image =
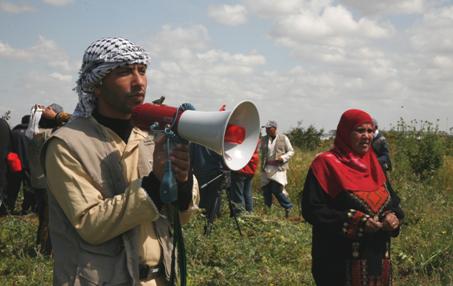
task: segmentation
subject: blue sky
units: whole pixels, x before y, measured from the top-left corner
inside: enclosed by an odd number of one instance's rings
[[[167,104],[176,105],[189,101],[200,110],[213,111],[223,104],[231,108],[243,99],[252,100],[258,106],[262,123],[270,119],[278,120],[281,131],[286,131],[301,121],[304,126],[311,124],[327,130],[334,129],[342,112],[349,108],[365,109],[378,119],[381,127],[387,129],[395,125],[399,118],[437,121],[442,129],[453,127],[453,2],[440,0],[388,0],[374,1],[352,0],[301,0],[185,1],[43,0],[0,0],[0,114],[12,110],[11,124],[15,125],[34,103],[47,105],[56,102],[72,113],[78,97],[73,90],[84,49],[96,39],[107,36],[121,36],[145,47],[152,56],[147,95],[147,101],[165,95]]]

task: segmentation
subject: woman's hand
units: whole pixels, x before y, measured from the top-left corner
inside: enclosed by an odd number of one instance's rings
[[[381,229],[383,228],[383,223],[379,222],[379,220],[375,218],[370,217],[366,222],[364,227],[364,231],[368,233],[372,233],[376,232]]]
[[[383,225],[383,229],[386,231],[392,231],[396,230],[399,226],[400,224],[399,220],[393,212],[390,212],[385,215],[385,216],[382,223]]]

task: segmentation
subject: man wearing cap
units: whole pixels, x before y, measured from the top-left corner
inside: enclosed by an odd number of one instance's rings
[[[266,129],[266,135],[261,138],[260,146],[262,174],[261,179],[261,187],[263,191],[265,205],[270,208],[272,205],[272,194],[276,197],[280,204],[285,210],[285,217],[288,217],[290,210],[293,206],[288,197],[285,193],[284,188],[287,184],[287,176],[286,174],[289,167],[288,162],[290,158],[294,155],[294,151],[289,139],[286,135],[277,132],[277,121],[270,120],[262,127]]]
[[[169,206],[162,203],[159,193],[160,182],[164,172],[164,165],[167,159],[164,149],[164,137],[156,139],[147,132],[133,127],[130,120],[133,108],[144,101],[147,85],[146,71],[150,56],[144,49],[123,38],[104,38],[92,43],[85,52],[76,88],[79,100],[71,121],[52,135],[43,150],[46,172],[54,176],[48,177],[51,237],[54,249],[54,285],[166,285],[170,281],[174,281],[172,262],[173,239],[171,229]],[[184,223],[196,207],[198,192],[196,181],[190,173],[188,146],[177,144],[170,156],[175,177],[178,183],[178,200],[175,206],[179,209],[179,216]]]

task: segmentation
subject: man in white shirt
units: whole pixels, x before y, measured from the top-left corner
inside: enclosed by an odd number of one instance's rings
[[[287,136],[283,134],[277,133],[277,122],[272,120],[266,123],[262,128],[266,128],[266,134],[268,135],[262,137],[260,145],[262,168],[261,185],[263,192],[265,205],[270,208],[272,205],[272,194],[276,197],[280,204],[285,210],[285,216],[288,217],[290,210],[293,206],[288,197],[285,193],[284,188],[287,184],[287,176],[286,174],[289,167],[288,162],[290,158],[294,155],[294,150]]]

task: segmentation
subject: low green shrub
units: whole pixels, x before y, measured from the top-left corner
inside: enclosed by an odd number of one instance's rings
[[[442,166],[443,158],[447,151],[447,146],[445,136],[439,131],[438,126],[426,121],[419,122],[415,120],[407,123],[401,118],[396,128],[389,132],[395,144],[397,149],[395,157],[396,164],[401,164],[399,169],[407,172],[411,172],[419,179],[424,180],[434,175],[438,169]]]

